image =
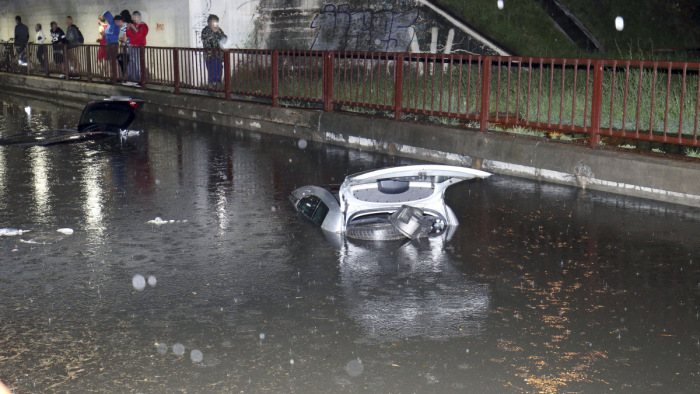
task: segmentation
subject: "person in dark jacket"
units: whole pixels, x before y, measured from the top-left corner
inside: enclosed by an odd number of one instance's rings
[[[56,64],[62,64],[64,59],[64,44],[66,43],[64,31],[59,27],[58,28],[57,22],[53,21],[50,23],[51,29],[50,31],[51,35],[51,40],[53,48],[53,59]]]
[[[219,25],[219,19],[217,15],[209,14],[207,21],[208,25],[202,30],[201,35],[202,44],[206,51],[206,65],[208,72],[208,80],[209,84],[220,83],[223,65],[223,53],[221,49],[222,42],[226,41],[227,37]]]
[[[19,15],[15,17],[16,24],[15,29],[15,34],[14,41],[18,58],[22,61],[26,61],[25,57],[25,50],[28,43],[29,37],[29,31],[27,26],[23,24]]]
[[[66,19],[67,29],[65,39],[68,45],[67,52],[69,67],[69,77],[72,79],[80,79],[80,63],[79,58],[80,44],[82,44],[82,35],[77,26],[73,24],[73,18],[67,15]]]

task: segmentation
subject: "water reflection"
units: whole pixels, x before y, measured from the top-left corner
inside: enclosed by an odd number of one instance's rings
[[[487,327],[484,323],[491,301],[489,286],[464,276],[454,267],[452,259],[445,250],[446,237],[432,237],[408,242],[360,242],[345,240],[342,244],[339,256],[340,277],[348,313],[362,328],[364,335],[360,342],[390,342],[413,338],[440,340],[479,334]]]
[[[94,241],[100,240],[105,229],[103,209],[104,200],[102,179],[103,173],[103,167],[94,155],[86,155],[84,161],[80,167],[82,168],[82,185],[84,198],[83,203],[83,208],[86,221],[85,228],[94,234]]]
[[[34,202],[38,218],[43,224],[47,224],[46,221],[50,208],[50,200],[51,192],[49,186],[49,172],[50,168],[49,159],[49,153],[46,148],[38,147],[33,147],[29,150],[30,160],[30,167],[33,173],[34,195]]]

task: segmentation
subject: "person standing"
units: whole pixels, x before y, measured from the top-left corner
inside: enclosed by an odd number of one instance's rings
[[[98,36],[96,41],[100,46],[97,52],[98,66],[100,74],[103,78],[107,76],[105,64],[108,59],[108,53],[106,45],[106,36],[105,32],[109,25],[108,24],[104,15],[99,15],[98,18]]]
[[[45,60],[45,47],[42,45],[45,43],[46,39],[42,29],[42,25],[38,22],[35,26],[35,40],[38,45],[36,55],[41,68],[43,69],[46,67]]]
[[[79,57],[80,45],[84,43],[84,39],[82,34],[76,25],[73,24],[73,20],[71,16],[66,16],[67,30],[65,37],[68,44],[67,52],[69,65],[69,77],[72,79],[80,79],[80,64]]]
[[[61,28],[57,26],[57,22],[53,21],[50,23],[51,31],[51,38],[53,53],[53,59],[55,64],[59,65],[63,63],[64,59],[64,54],[65,34]],[[64,78],[64,75],[59,76]]]
[[[104,38],[105,40],[110,73],[116,80],[118,47],[119,41],[120,26],[117,22],[117,17],[121,21],[121,15],[113,16],[110,11],[105,11],[102,15],[107,23],[105,30]]]
[[[130,61],[128,71],[129,80],[134,84],[138,84],[141,80],[141,57],[143,54],[144,47],[146,46],[146,37],[149,31],[146,23],[142,21],[140,12],[135,10],[132,14],[132,23],[127,25],[126,35],[127,35],[129,41],[128,54],[129,52]]]
[[[16,52],[18,57],[20,61],[26,61],[26,57],[25,50],[28,43],[29,37],[29,31],[27,26],[23,24],[19,15],[15,17],[16,24],[15,29],[14,43],[16,48]]]
[[[201,36],[203,48],[205,48],[206,66],[208,73],[208,81],[210,85],[221,83],[222,70],[223,66],[223,52],[221,49],[222,42],[226,43],[227,37],[219,25],[219,20],[218,16],[214,14],[209,14],[207,21],[207,26],[201,31]]]
[[[118,60],[121,72],[121,77],[125,82],[128,80],[127,73],[127,69],[130,59],[127,51],[127,47],[129,44],[129,39],[126,33],[128,24],[132,23],[131,13],[127,10],[122,10],[119,15],[121,18],[115,18],[115,21],[120,28],[119,37],[119,42],[120,52],[118,56]]]

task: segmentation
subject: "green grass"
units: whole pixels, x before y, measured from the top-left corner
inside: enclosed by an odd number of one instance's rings
[[[700,47],[700,26],[693,20],[695,8],[699,4],[694,0],[678,0],[674,1],[660,0],[613,0],[601,1],[579,0],[559,0],[592,32],[605,48],[607,57],[613,57],[651,59],[672,59],[685,60],[693,58],[697,59],[698,55],[689,55],[685,50]],[[615,30],[614,21],[618,15],[624,19],[624,29],[620,31]]]
[[[639,59],[698,60],[698,56],[685,50],[700,47],[700,26],[693,20],[695,0],[668,1],[664,0],[602,0],[598,1],[584,0],[560,0],[604,46],[604,53],[592,53],[580,49],[559,30],[536,0],[505,0],[504,10],[497,9],[496,1],[435,0],[435,2],[499,43],[506,49],[519,56]],[[625,27],[620,33],[615,28],[615,19],[618,15],[624,17]]]
[[[465,0],[435,0],[434,2],[448,10],[465,21],[470,25],[499,43],[508,51],[523,56],[539,56],[550,57],[575,56],[581,52],[576,46],[552,21],[547,14],[538,4],[531,0],[505,0],[505,8],[499,11],[496,0],[481,1]]]
[[[690,157],[696,158],[700,158],[700,148],[685,148],[685,154]]]

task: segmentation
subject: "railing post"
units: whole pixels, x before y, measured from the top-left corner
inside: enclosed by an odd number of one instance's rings
[[[27,71],[27,75],[31,75],[31,71],[30,73],[31,67],[31,61],[30,44],[28,43],[26,44],[25,45],[25,60]]]
[[[322,94],[324,111],[329,112],[333,111],[333,69],[334,51],[323,52],[322,63]]]
[[[279,50],[272,50],[271,66],[271,70],[272,74],[271,78],[272,100],[272,106],[279,106]]]
[[[394,75],[394,120],[400,120],[402,116],[403,92],[404,70],[404,53],[400,53],[395,56],[394,63],[395,70]]]
[[[174,84],[174,94],[179,94],[180,92],[180,76],[179,57],[179,53],[178,48],[173,48],[173,62]]]
[[[92,82],[93,69],[91,60],[90,51],[90,46],[86,45],[81,46],[84,50],[86,55],[85,56],[87,68],[87,78],[88,82]]]
[[[108,44],[107,46],[110,64],[111,78],[113,86],[118,84],[119,66],[117,58],[119,54],[119,49],[118,44]]]
[[[590,139],[589,144],[590,148],[596,148],[600,142],[600,131],[602,108],[603,68],[603,60],[595,60],[593,64],[594,68],[591,115]]]
[[[146,71],[145,65],[146,67],[145,56],[146,52],[145,50],[145,46],[139,46],[138,48],[139,52],[140,70],[140,81],[141,89],[146,89]]]
[[[224,52],[224,82],[225,96],[226,100],[231,100],[231,68],[230,49],[225,49]]]
[[[481,108],[479,120],[480,120],[480,131],[486,131],[489,125],[488,123],[490,99],[491,70],[492,60],[492,56],[484,56],[482,59],[481,102]]]
[[[63,54],[63,64],[62,62],[63,69],[64,79],[67,80],[69,79],[70,63],[70,58],[68,50],[68,46],[66,44],[62,44]]]
[[[40,61],[40,66],[44,66],[45,72],[45,77],[49,78],[50,74],[50,67],[51,61],[53,57],[53,45],[51,45],[51,59],[49,56],[49,49],[48,51],[49,45],[47,44],[43,44],[39,46],[41,46],[43,62],[44,64],[42,65]]]

